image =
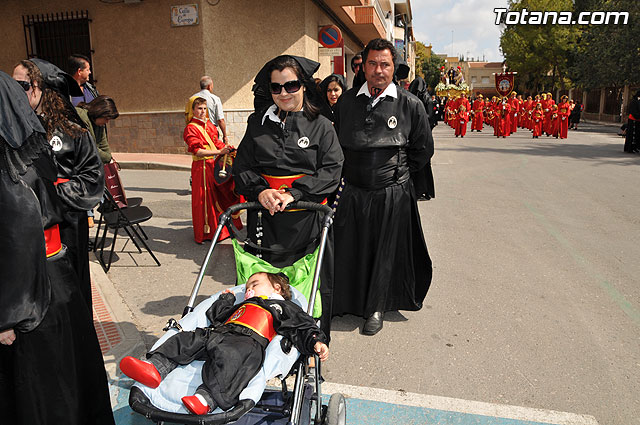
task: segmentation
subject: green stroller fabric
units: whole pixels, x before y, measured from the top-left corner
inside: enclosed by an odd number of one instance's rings
[[[300,291],[309,301],[313,284],[313,279],[318,257],[319,247],[313,252],[301,258],[291,265],[283,268],[278,268],[252,254],[246,252],[236,239],[232,239],[237,273],[237,285],[245,284],[251,275],[258,272],[265,272],[274,273],[283,272],[289,279],[290,285]],[[322,310],[320,294],[318,288],[316,295],[312,317],[319,318],[322,314]],[[317,287],[320,288],[320,280]]]

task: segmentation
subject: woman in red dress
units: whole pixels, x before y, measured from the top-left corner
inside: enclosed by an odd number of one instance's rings
[[[195,242],[201,243],[205,240],[211,240],[218,224],[218,216],[232,205],[240,202],[239,196],[235,192],[235,185],[231,178],[220,184],[216,182],[214,166],[218,156],[224,155],[223,160],[228,162],[233,154],[233,148],[224,144],[218,137],[217,127],[208,118],[208,112],[206,100],[200,97],[194,96],[187,102],[186,113],[187,124],[183,134],[183,138],[193,156],[191,171],[192,183],[192,217]],[[235,226],[239,229],[243,227],[238,214],[232,216]],[[224,228],[220,236],[220,240],[229,237],[228,229]],[[231,175],[230,168],[227,176]]]

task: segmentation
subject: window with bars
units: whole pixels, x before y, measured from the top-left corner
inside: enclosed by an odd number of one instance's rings
[[[90,78],[93,83],[94,78],[93,67],[91,62],[92,52],[89,28],[90,21],[88,11],[68,12],[23,16],[24,32],[28,58],[39,58],[49,61],[68,73],[68,57],[72,54],[81,54],[89,58],[92,71]]]

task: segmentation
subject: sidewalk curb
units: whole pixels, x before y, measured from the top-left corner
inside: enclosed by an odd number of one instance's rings
[[[125,356],[142,357],[147,351],[140,333],[136,327],[132,312],[129,310],[122,297],[111,282],[92,252],[90,255],[90,269],[92,281],[100,294],[106,307],[109,311],[112,319],[119,331],[123,340],[108,351],[103,355],[105,367],[108,377],[110,383],[117,381],[123,377],[118,368],[119,361]],[[114,407],[117,402],[121,388],[119,385],[110,385],[111,400]]]
[[[131,161],[118,161],[122,169],[147,170],[163,170],[184,171],[188,171],[192,168],[189,166],[157,162]]]

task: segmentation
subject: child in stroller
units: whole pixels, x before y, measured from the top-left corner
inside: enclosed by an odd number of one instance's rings
[[[194,394],[183,397],[182,402],[191,413],[201,415],[213,411],[217,406],[226,411],[238,402],[240,394],[262,365],[266,346],[278,334],[282,335],[301,352],[307,354],[317,353],[322,361],[328,358],[329,350],[326,344],[326,337],[308,314],[291,301],[288,278],[283,274],[260,272],[252,275],[246,283],[245,302],[234,306],[235,296],[228,290],[205,312],[211,324],[208,328],[197,328],[191,332],[180,332],[169,338],[164,344],[147,354],[147,362],[128,356],[121,361],[120,368],[124,374],[146,386],[156,388],[169,373],[179,365],[184,365],[196,360],[206,361],[202,370],[203,383]]]

